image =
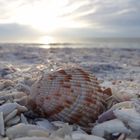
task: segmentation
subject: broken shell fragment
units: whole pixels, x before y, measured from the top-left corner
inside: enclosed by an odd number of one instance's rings
[[[14,103],[7,103],[0,106],[0,112],[3,112],[4,117],[5,116],[12,112],[15,108],[16,110],[16,104]]]
[[[20,118],[21,117],[17,116],[13,118],[8,121],[7,121],[6,125],[9,126],[15,125],[16,124],[20,122]]]
[[[58,138],[52,139],[43,137],[39,137],[33,136],[35,137],[27,137],[17,138],[13,140],[62,140],[64,139]]]
[[[4,90],[2,89],[7,88],[11,86],[11,87],[14,86],[14,82],[10,80],[0,80],[0,90]]]
[[[123,101],[125,102],[121,102],[113,105],[111,108],[100,115],[99,115],[98,119],[98,123],[103,123],[101,122],[107,121],[113,119],[117,118],[116,117],[114,114],[114,110],[119,109],[126,108],[127,109],[136,107],[135,106],[135,105],[134,101]]]
[[[90,135],[79,133],[72,133],[72,140],[105,140],[105,139],[94,135]]]
[[[0,105],[4,104],[5,102],[5,100],[0,100]]]
[[[0,135],[4,136],[5,134],[5,129],[3,116],[3,112],[0,112]]]
[[[19,100],[23,97],[28,95],[27,94],[23,92],[11,92],[13,93],[4,94],[6,93],[1,94],[0,99],[1,102],[2,100],[5,101],[9,100],[13,102],[14,101]]]
[[[6,133],[7,136],[11,139],[17,138],[20,137],[28,136],[28,134],[30,135],[32,134],[28,131],[33,130],[37,130],[41,131],[41,129],[44,133],[45,129],[43,129],[35,125],[32,125],[20,123],[11,127],[7,128]],[[47,134],[47,131],[46,132]]]
[[[46,131],[41,129],[39,130],[40,129],[36,130],[29,130],[28,134],[26,135],[31,137],[33,136],[42,137],[49,137],[49,132]]]
[[[134,106],[134,102],[132,101],[125,101],[118,103],[112,106],[111,109],[116,110],[114,109],[118,109],[121,108],[119,109],[124,108],[133,108]]]
[[[47,120],[46,119],[42,119],[42,120],[36,122],[36,123],[38,126],[43,128],[51,132],[55,130],[56,130],[57,127],[51,123]]]
[[[21,123],[28,124],[28,122],[26,118],[22,113],[20,117],[21,119]]]
[[[4,120],[5,123],[14,117],[15,117],[18,112],[18,110],[16,109],[14,110],[7,115]]]
[[[118,110],[120,109],[114,110],[114,112],[115,116],[120,120],[123,122],[124,122],[133,130],[139,130],[140,132],[140,114],[137,112],[136,112],[135,108],[131,108],[133,109],[122,109]]]
[[[7,137],[1,137],[0,135],[0,140],[9,140],[9,138]]]
[[[108,121],[107,121],[100,124],[97,124],[94,128],[93,126],[92,133],[92,134],[102,137],[103,137],[107,134],[120,133],[130,134],[131,133],[131,129],[130,131],[127,127],[126,128],[123,122],[117,119],[112,120]]]
[[[0,112],[3,112],[3,115],[6,116],[10,113],[16,109],[19,111],[17,112],[24,112],[28,110],[27,108],[16,103],[6,103],[0,106]]]
[[[113,112],[113,109],[110,109],[100,115],[98,118],[98,123],[102,123],[109,120],[115,119],[116,117]]]
[[[72,133],[72,127],[70,126],[66,123],[67,124],[64,124],[62,128],[60,128],[56,131],[52,132],[51,136],[49,137],[53,138],[58,137],[63,138],[67,135],[71,135]]]
[[[30,94],[30,87],[27,85],[20,83],[16,86],[16,87],[18,91],[20,91],[24,92],[28,94]]]

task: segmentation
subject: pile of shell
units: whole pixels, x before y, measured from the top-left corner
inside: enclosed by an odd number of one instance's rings
[[[117,98],[120,103],[116,103],[116,104],[110,107],[111,103],[106,111],[105,111],[100,115],[95,123],[91,125],[92,130],[90,135],[83,131],[79,125],[75,124],[71,125],[62,121],[49,121],[45,118],[40,118],[40,116],[34,116],[34,114],[30,114],[30,111],[24,105],[21,101],[25,98],[30,94],[30,87],[32,84],[31,75],[26,75],[26,79],[23,75],[22,80],[14,77],[14,80],[7,78],[1,78],[0,83],[0,140],[106,140],[125,140],[123,139],[130,140],[135,140],[140,138],[140,101],[137,96],[133,96],[130,98],[126,98],[130,101],[120,100],[125,97],[119,94],[116,96],[117,93],[115,93],[115,99]],[[110,100],[108,97],[108,103]],[[98,100],[98,95],[97,98]]]
[[[0,139],[3,140],[76,140],[80,139],[79,140],[83,138],[87,140],[88,139],[104,140],[104,139],[97,136],[91,135],[86,134],[83,130],[80,129],[80,127],[76,126],[69,125],[66,123],[58,121],[50,122],[46,119],[42,118],[39,118],[33,119],[25,117],[24,113],[27,112],[28,109],[24,106],[22,106],[15,102],[13,103],[9,101],[8,102],[6,101],[5,103],[1,104],[0,109]]]
[[[97,136],[91,135],[89,135],[85,132],[77,125],[70,125],[66,123],[60,121],[56,121],[50,122],[44,118],[40,118],[37,116],[33,116],[29,114],[28,109],[24,106],[23,106],[17,103],[21,103],[22,99],[26,98],[27,96],[30,92],[30,87],[32,80],[30,79],[31,77],[29,74],[28,78],[24,77],[16,78],[16,72],[14,74],[10,75],[6,73],[6,74],[2,76],[6,76],[7,77],[2,77],[0,81],[0,91],[1,89],[0,96],[0,139],[3,140],[35,140],[33,139],[42,140],[47,140],[56,139],[61,140],[63,139],[68,140],[89,139],[95,139],[104,140],[104,139]],[[18,71],[17,75],[20,73]]]
[[[128,137],[131,138],[140,138],[140,100],[136,99],[134,100],[121,102],[114,105],[108,110],[99,116],[97,123],[93,128],[91,133],[101,137],[106,137],[108,134],[113,136],[114,135],[118,135],[123,134],[125,139],[126,138]]]
[[[92,134],[89,135],[80,128],[80,126],[76,125],[70,125],[66,123],[59,121],[55,121],[49,122],[47,119],[43,118],[33,118],[25,116],[27,111],[28,113],[28,109],[24,106],[22,106],[15,102],[14,103],[9,101],[8,99],[5,103],[1,103],[0,108],[0,139],[3,140],[84,140],[97,140],[114,139],[119,136],[118,140],[122,140],[125,138],[132,138],[130,139],[139,138],[140,136],[140,102],[135,100],[131,101],[126,101],[116,104],[113,106],[108,110],[99,116],[98,120],[97,121],[92,129]]]

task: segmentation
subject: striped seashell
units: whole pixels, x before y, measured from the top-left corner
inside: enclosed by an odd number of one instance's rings
[[[96,121],[100,113],[101,114],[103,112],[106,106],[105,99],[109,97],[111,93],[104,93],[101,89],[95,76],[81,68],[77,68],[73,67],[72,68],[60,69],[56,71],[46,74],[44,73],[40,79],[34,83],[31,89],[31,92],[29,105],[32,109],[35,112],[39,114],[44,117],[46,117],[51,120],[58,120],[71,123],[75,123],[79,125],[85,127],[89,127],[93,121],[94,122]]]

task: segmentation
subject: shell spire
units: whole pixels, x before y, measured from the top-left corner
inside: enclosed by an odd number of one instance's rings
[[[29,102],[31,107],[33,111],[39,114],[43,117],[46,117],[51,120],[59,120],[71,123],[75,123],[83,127],[90,127],[90,124],[96,121],[98,117],[104,110],[106,106],[105,99],[109,97],[110,95],[102,91],[99,85],[96,77],[81,68],[77,68],[73,67],[71,68],[59,69],[59,70],[46,74],[44,73],[41,78],[34,83],[31,89],[30,102]]]

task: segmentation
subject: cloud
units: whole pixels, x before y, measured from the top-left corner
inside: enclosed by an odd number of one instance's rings
[[[21,40],[23,41],[28,39],[29,40],[33,40],[31,39],[37,38],[42,34],[38,32],[32,28],[28,26],[21,25],[14,23],[10,24],[0,24],[0,41],[6,41],[4,40],[11,41]]]
[[[124,27],[128,26],[139,25],[140,23],[140,1],[134,0],[128,0],[120,1],[122,0],[114,1],[108,0],[104,1],[98,0],[91,0],[91,2],[84,6],[82,6],[74,11],[70,16],[74,15],[73,16],[73,18],[77,16],[74,16],[79,14],[79,18],[78,16],[77,18],[83,21],[85,21],[91,24],[92,27],[92,23],[96,23],[104,26],[113,25],[123,26],[124,23]],[[86,12],[87,14],[84,13]]]
[[[112,0],[107,0],[103,1],[99,0],[90,0],[87,4],[77,8],[77,9],[68,15],[67,13],[67,15],[76,20],[80,20],[82,22],[86,22],[87,24],[87,30],[84,29],[84,33],[88,35],[86,36],[116,36],[133,37],[137,36],[140,37],[140,33],[137,31],[140,30],[140,1],[134,0],[120,0],[116,1]],[[81,29],[81,33],[83,30],[83,29]]]
[[[85,26],[79,26],[79,29],[76,25],[71,27],[67,28],[66,29],[67,26],[62,27],[58,29],[51,33],[49,34],[55,36],[70,37],[68,38],[77,37],[113,37],[140,37],[140,32],[138,32],[140,29],[140,1],[138,0],[116,0],[118,1],[110,0],[63,0],[64,4],[61,8],[57,15],[59,17],[65,21],[75,21],[75,23],[79,23],[78,25],[84,23]],[[46,5],[46,9],[50,8],[54,3],[59,4],[58,0],[4,0],[0,0],[0,36],[1,40],[7,37],[8,38],[30,38],[36,37],[41,35],[40,33],[29,26],[27,25],[21,25],[17,21],[13,21],[12,19],[16,14],[18,10],[23,8],[24,10],[24,7],[32,8],[33,6],[37,6],[37,8],[40,3],[41,4],[45,7]],[[44,16],[45,18],[45,14],[44,12]]]

